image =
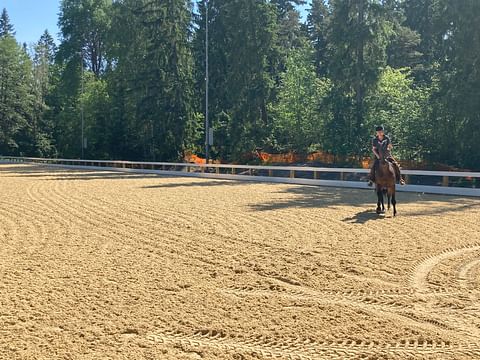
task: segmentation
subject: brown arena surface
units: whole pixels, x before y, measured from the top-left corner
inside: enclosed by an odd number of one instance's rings
[[[331,359],[368,358],[471,359],[480,357],[480,199],[399,193],[399,217],[374,215],[374,192],[317,187],[66,170],[33,166],[0,164],[0,359]]]

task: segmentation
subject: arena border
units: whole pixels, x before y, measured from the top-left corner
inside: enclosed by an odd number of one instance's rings
[[[269,166],[222,164],[202,164],[155,162],[141,162],[101,160],[54,159],[40,158],[0,156],[2,163],[24,163],[81,170],[94,170],[174,176],[229,180],[293,184],[359,189],[370,189],[365,182],[344,180],[346,174],[368,174],[368,169],[342,168],[329,168],[298,166]],[[401,170],[407,179],[411,176],[429,176],[442,177],[442,186],[417,185],[409,184],[397,187],[397,191],[446,195],[480,197],[480,188],[454,187],[448,186],[450,178],[480,178],[480,172],[457,172],[413,170]],[[340,180],[323,180],[319,178],[321,173],[340,173]],[[313,179],[300,178],[295,176],[297,172],[313,172]],[[288,171],[289,177],[272,176],[274,171]],[[269,176],[253,175],[254,171],[268,171]],[[229,170],[229,173],[221,173],[221,170]],[[241,169],[244,172],[238,173]]]

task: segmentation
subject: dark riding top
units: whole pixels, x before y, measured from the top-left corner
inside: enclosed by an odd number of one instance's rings
[[[379,154],[383,153],[385,159],[387,159],[392,156],[391,155],[389,148],[388,148],[391,143],[391,142],[390,138],[386,135],[384,135],[383,140],[379,140],[378,136],[373,138],[372,142],[372,146],[376,149],[378,154]]]

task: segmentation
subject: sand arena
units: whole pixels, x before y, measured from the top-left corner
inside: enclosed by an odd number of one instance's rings
[[[346,359],[350,358],[393,359],[480,359],[480,199],[399,193],[398,218],[376,216],[374,191],[347,190],[295,185],[286,185],[54,169],[36,166],[3,164],[0,169],[0,359]]]

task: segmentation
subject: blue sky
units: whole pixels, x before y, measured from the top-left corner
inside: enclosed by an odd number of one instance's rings
[[[0,0],[0,9],[6,8],[9,14],[11,20],[15,28],[17,40],[22,43],[25,42],[28,44],[38,41],[38,40],[46,28],[56,38],[59,31],[57,25],[60,0]]]
[[[58,31],[57,24],[60,0],[0,0],[0,9],[6,8],[12,22],[15,28],[17,40],[22,43],[25,42],[28,44],[38,41],[38,40],[46,28],[55,38]]]

